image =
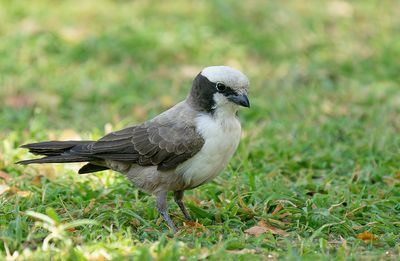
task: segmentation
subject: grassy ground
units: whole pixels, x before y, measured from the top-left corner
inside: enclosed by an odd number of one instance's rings
[[[400,36],[399,1],[195,1],[19,1],[0,0],[0,239],[0,259],[48,259],[95,260],[136,258],[140,260],[246,260],[380,260],[398,260],[400,251],[400,139],[399,135],[400,123]],[[251,109],[242,111],[240,115],[244,131],[241,144],[230,165],[215,181],[187,193],[186,201],[193,216],[203,225],[187,226],[174,238],[154,208],[154,199],[136,190],[124,177],[111,172],[82,176],[76,174],[79,165],[17,166],[13,162],[29,157],[18,145],[28,142],[50,139],[96,139],[109,131],[142,121],[159,113],[185,97],[193,77],[202,67],[217,64],[231,65],[244,71],[251,80]],[[184,226],[181,213],[174,203],[169,210],[178,226]]]

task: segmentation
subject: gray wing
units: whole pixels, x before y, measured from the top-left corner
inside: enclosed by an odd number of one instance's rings
[[[97,141],[91,144],[74,147],[71,151],[73,154],[86,155],[97,159],[118,161],[134,163],[143,166],[158,166],[158,170],[167,170],[172,169],[193,156],[200,150],[204,143],[204,140],[196,130],[194,122],[178,116],[173,118],[174,113],[169,113],[158,117],[141,125],[131,127],[115,132],[109,134]]]

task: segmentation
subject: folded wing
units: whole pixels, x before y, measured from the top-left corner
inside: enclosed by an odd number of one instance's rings
[[[187,125],[175,122],[165,122],[153,120],[142,125],[127,128],[107,135],[96,142],[88,144],[83,144],[76,146],[70,150],[70,153],[77,156],[85,156],[103,160],[110,160],[134,163],[143,166],[157,165],[159,170],[167,170],[172,169],[194,155],[200,150],[204,143],[203,139],[197,132],[194,126]]]

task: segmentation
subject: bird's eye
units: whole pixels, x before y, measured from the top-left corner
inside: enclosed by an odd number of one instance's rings
[[[222,83],[218,82],[216,85],[217,90],[221,92],[221,91],[225,91],[226,90],[226,86]]]

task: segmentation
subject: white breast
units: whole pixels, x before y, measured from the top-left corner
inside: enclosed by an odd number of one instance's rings
[[[182,175],[185,182],[188,187],[191,188],[198,186],[215,178],[225,167],[238,146],[240,140],[241,130],[240,122],[234,114],[229,117],[222,115],[224,117],[213,116],[206,114],[201,114],[196,120],[196,125],[197,129],[204,139],[205,142],[201,150],[192,158],[179,165],[177,168],[177,173]]]

